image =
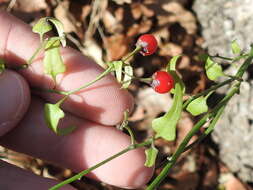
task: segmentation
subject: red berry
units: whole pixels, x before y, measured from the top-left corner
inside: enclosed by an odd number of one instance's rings
[[[174,80],[172,76],[168,73],[165,71],[158,71],[154,73],[152,77],[153,79],[152,83],[151,84],[152,87],[156,92],[161,93],[165,93],[169,92],[173,87],[174,89]]]
[[[141,46],[142,47],[142,51],[140,53],[144,56],[150,55],[154,53],[156,51],[157,47],[157,41],[155,37],[153,36],[155,35],[149,34],[143,34],[145,35],[141,35],[138,39],[136,44],[137,46]]]

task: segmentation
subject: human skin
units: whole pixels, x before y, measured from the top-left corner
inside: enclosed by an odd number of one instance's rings
[[[55,102],[60,99],[60,95],[49,93],[41,93],[31,94],[31,87],[44,88],[54,88],[54,82],[50,77],[43,74],[43,66],[42,64],[43,54],[40,54],[30,66],[26,69],[21,70],[17,73],[12,70],[7,70],[0,74],[0,87],[1,91],[0,106],[0,145],[27,154],[40,158],[77,172],[88,168],[109,157],[130,145],[130,137],[112,126],[120,123],[123,117],[123,112],[128,109],[131,110],[133,106],[133,98],[126,90],[122,90],[112,75],[107,76],[90,87],[69,97],[63,105],[63,109],[67,111],[65,117],[60,123],[60,127],[74,125],[78,127],[74,132],[66,136],[58,136],[48,129],[45,123],[43,113],[43,105],[46,102]],[[39,46],[39,40],[38,35],[32,33],[30,26],[3,11],[0,11],[0,57],[5,60],[9,68],[24,64],[32,55]],[[116,186],[136,189],[146,184],[152,175],[154,168],[148,168],[144,166],[145,158],[144,149],[140,148],[128,152],[97,169],[92,172],[89,176],[100,181]],[[63,48],[61,52],[68,71],[58,76],[56,88],[65,91],[71,90],[77,88],[93,79],[104,70],[77,51],[70,48]],[[58,182],[40,177],[0,161],[0,189],[20,189],[22,184],[22,189],[47,189]],[[74,188],[66,185],[63,189],[69,190]]]

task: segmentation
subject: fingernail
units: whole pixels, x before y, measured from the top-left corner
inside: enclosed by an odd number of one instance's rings
[[[30,94],[28,85],[24,79],[23,78],[23,77],[13,71],[5,70],[0,76],[0,87],[1,91],[0,95],[0,136],[1,136],[11,130],[21,119],[27,110],[30,100]]]

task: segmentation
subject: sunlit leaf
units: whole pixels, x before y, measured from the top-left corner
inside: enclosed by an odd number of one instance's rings
[[[152,122],[152,127],[156,133],[156,138],[161,137],[169,141],[171,141],[175,140],[176,136],[176,127],[177,123],[180,118],[182,110],[182,106],[184,90],[184,85],[182,81],[175,71],[175,67],[176,61],[179,57],[177,56],[176,58],[172,59],[172,60],[167,68],[167,72],[168,72],[172,75],[175,82],[174,94],[173,99],[173,103],[171,107],[167,113],[163,116],[155,119]]]
[[[58,124],[61,118],[63,118],[65,114],[64,113],[61,109],[59,105],[60,104],[54,104],[46,103],[44,108],[44,112],[45,120],[47,124],[48,127],[56,133],[58,132]]]
[[[202,96],[190,102],[187,107],[186,110],[192,114],[194,116],[195,116],[199,115],[208,111],[208,107],[206,102],[206,98]]]
[[[64,26],[63,25],[60,21],[55,18],[51,17],[47,17],[48,21],[50,21],[55,27],[58,33],[58,35],[61,39],[60,40],[63,47],[67,46],[66,45],[66,38],[64,30]]]
[[[40,20],[33,26],[32,30],[34,33],[38,33],[40,35],[40,39],[42,42],[43,38],[43,35],[48,32],[52,30],[53,27],[52,26],[48,21],[46,16],[45,18],[38,19]]]
[[[209,56],[206,61],[205,68],[207,76],[209,79],[214,81],[215,80],[219,77],[222,76],[224,76],[224,73],[223,73],[221,65],[218,65],[220,64],[214,62]]]
[[[60,104],[54,104],[46,103],[44,109],[44,115],[47,126],[57,134],[60,135],[65,135],[70,133],[76,128],[73,126],[66,128],[58,128],[59,121],[63,118],[65,114],[64,113],[61,109],[60,106]]]
[[[152,167],[155,163],[158,152],[158,150],[154,147],[156,146],[151,145],[153,146],[149,146],[151,147],[145,150],[146,160],[144,165],[147,167]]]
[[[124,76],[122,87],[123,88],[125,89],[128,88],[131,83],[131,80],[133,76],[133,69],[130,65],[126,65],[124,68],[125,75]]]
[[[121,61],[113,61],[112,64],[113,64],[116,75],[116,78],[119,83],[122,81],[122,74],[123,62]]]
[[[5,61],[2,59],[0,59],[0,75],[5,69]]]
[[[58,74],[65,72],[66,68],[63,62],[62,58],[60,54],[60,42],[58,38],[50,38],[46,45],[45,51],[45,55],[43,60],[44,68],[44,72],[47,74],[51,75],[54,80],[55,82],[56,80],[57,73]]]
[[[232,40],[231,46],[233,54],[240,54],[241,53],[241,49],[239,45],[235,39],[233,42]]]

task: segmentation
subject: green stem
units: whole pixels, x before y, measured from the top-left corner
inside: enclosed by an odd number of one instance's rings
[[[123,127],[127,130],[130,136],[131,140],[131,145],[134,145],[135,143],[135,139],[134,134],[130,127],[128,126]]]
[[[214,58],[218,58],[230,61],[233,61],[235,59],[231,58],[227,58],[229,57],[220,56],[218,53],[217,55],[211,56],[209,57]]]
[[[68,92],[67,95],[70,95],[75,93],[93,84],[101,79],[111,72],[113,70],[113,66],[108,67],[103,73],[102,73],[93,80],[78,88],[74,90]]]
[[[123,64],[125,62],[134,55],[142,49],[142,47],[138,46],[132,51],[132,52],[122,59]]]
[[[224,81],[220,83],[215,85],[208,89],[202,92],[191,97],[186,100],[186,102],[184,102],[183,107],[184,110],[190,102],[199,97],[207,94],[213,91],[214,91],[219,88],[228,84],[229,84],[234,81],[238,79],[236,78],[231,78],[229,79]]]
[[[27,61],[27,65],[33,64],[32,63],[33,61],[40,51],[45,48],[47,41],[48,40],[44,40],[41,44],[36,50],[29,60]]]
[[[181,154],[184,152],[185,148],[191,139],[199,130],[206,122],[208,118],[212,117],[217,113],[222,114],[218,111],[225,108],[225,106],[230,99],[237,93],[238,93],[240,87],[241,81],[237,81],[237,83],[235,83],[227,94],[215,108],[210,112],[204,115],[193,127],[180,144],[176,151],[168,161],[167,163],[161,172],[152,182],[147,188],[146,190],[152,190],[156,188],[164,179],[168,174],[170,170],[174,165]],[[236,78],[237,77],[241,78],[248,67],[251,63],[253,58],[253,56],[249,56],[245,61],[236,74]],[[209,134],[211,131],[214,126],[211,126],[210,131],[207,131]]]
[[[185,146],[184,152],[192,148],[197,145],[207,136],[212,132],[215,126],[222,114],[224,110],[226,105],[225,105],[221,108],[220,109],[215,116],[208,127],[202,135],[196,140],[193,143],[189,144],[186,148]]]
[[[99,167],[114,159],[131,150],[132,150],[149,145],[153,142],[150,139],[142,143],[138,144],[131,145],[121,151],[110,157],[91,167],[81,172],[66,180],[50,188],[49,190],[57,190],[63,186],[81,178],[83,176],[94,170]]]

